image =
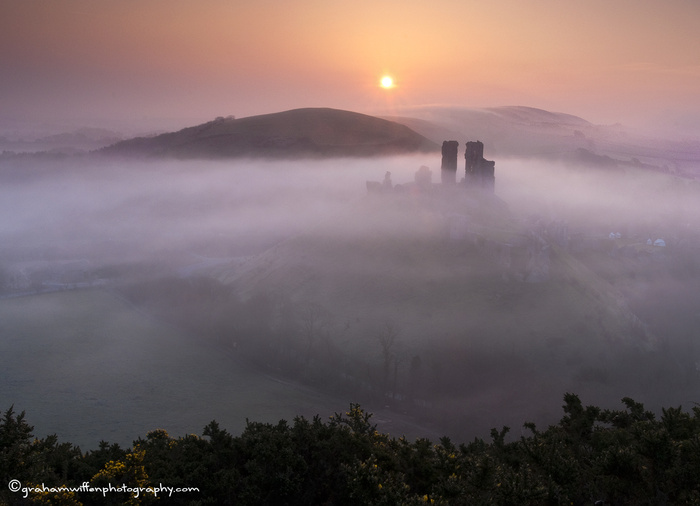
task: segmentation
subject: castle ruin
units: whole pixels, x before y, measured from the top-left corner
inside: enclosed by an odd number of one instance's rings
[[[459,144],[457,141],[452,140],[450,141],[443,141],[442,147],[441,181],[443,185],[456,183],[457,161],[458,148]]]
[[[494,193],[495,190],[495,162],[483,159],[483,153],[484,147],[482,141],[468,141],[466,144],[465,155],[465,170],[464,185],[484,189]],[[443,185],[456,184],[457,159],[458,149],[458,141],[443,141],[442,150],[441,181]]]
[[[495,162],[483,159],[484,144],[480,141],[468,141],[465,145],[465,174],[459,184],[466,187],[483,190],[491,193],[495,193]],[[435,187],[432,182],[432,173],[428,167],[422,166],[416,174],[414,182],[403,185],[397,185],[393,186],[390,177],[390,173],[387,173],[383,182],[371,181],[366,182],[368,193],[381,193],[407,191],[411,188],[416,192],[423,193],[431,191]],[[459,145],[458,141],[447,140],[442,143],[441,182],[442,187],[457,185],[457,164]]]
[[[465,158],[465,183],[470,186],[478,187],[493,192],[495,191],[495,162],[483,159],[483,143],[479,141],[470,141],[466,143]]]

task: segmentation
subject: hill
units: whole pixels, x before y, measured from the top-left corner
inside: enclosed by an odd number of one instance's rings
[[[280,360],[288,364],[298,357],[302,371],[332,363],[333,374],[342,374],[355,388],[383,392],[395,404],[414,411],[423,405],[425,417],[455,435],[483,431],[496,422],[515,423],[536,406],[540,422],[553,415],[556,406],[543,406],[542,399],[565,389],[584,391],[603,403],[614,402],[620,390],[638,393],[641,373],[634,361],[656,347],[656,340],[610,283],[581,263],[567,246],[558,247],[558,223],[527,222],[512,214],[505,203],[493,195],[474,192],[430,196],[398,195],[371,196],[341,214],[327,217],[327,223],[285,241],[243,263],[217,268],[218,279],[234,287],[250,301],[264,293],[279,310],[268,313],[268,323],[285,336]],[[265,350],[267,362],[275,364],[274,351]],[[499,406],[510,405],[506,415]]]
[[[223,118],[175,132],[148,138],[141,137],[117,143],[101,150],[103,154],[195,158],[258,157],[278,157],[291,158],[314,157],[358,157],[393,155],[437,150],[438,146],[404,125],[394,122],[358,113],[327,108],[305,108],[270,114],[236,119],[232,117]]]
[[[398,111],[399,115],[386,118],[406,125],[435,142],[450,139],[460,140],[479,139],[489,146],[489,153],[497,157],[518,157],[537,158],[583,166],[603,168],[644,168],[689,177],[697,177],[699,139],[673,137],[666,132],[643,132],[620,124],[606,125],[597,125],[575,115],[522,106],[508,106],[485,108],[475,108],[440,106],[407,107]]]
[[[539,156],[557,154],[574,150],[580,147],[591,148],[588,137],[602,128],[576,116],[523,106],[510,106],[486,108],[475,108],[432,106],[406,108],[401,111],[401,117],[388,118],[406,125],[436,142],[440,139],[479,139],[489,146],[489,151],[500,156]]]

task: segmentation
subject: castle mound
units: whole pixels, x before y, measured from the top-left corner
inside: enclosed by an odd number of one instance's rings
[[[117,155],[159,156],[185,158],[272,157],[298,158],[309,157],[364,157],[402,154],[439,150],[436,144],[405,126],[395,122],[353,112],[327,108],[307,108],[238,119],[232,117],[222,118],[172,133],[168,133],[149,138],[137,138],[117,143],[101,150],[102,153]]]

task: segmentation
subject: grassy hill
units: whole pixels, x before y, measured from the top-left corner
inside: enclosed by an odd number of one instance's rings
[[[510,214],[506,206],[495,197],[474,192],[449,198],[437,197],[421,201],[411,197],[390,195],[376,199],[370,198],[312,230],[281,243],[245,263],[220,270],[219,279],[248,294],[261,290],[269,290],[294,300],[307,300],[326,305],[342,319],[363,320],[378,317],[403,322],[405,342],[412,346],[432,334],[431,345],[442,339],[451,339],[455,334],[499,336],[501,341],[536,331],[541,341],[558,336],[566,329],[580,323],[589,329],[591,336],[603,334],[599,325],[586,321],[586,312],[615,313],[611,320],[622,320],[609,289],[600,278],[564,251],[550,252],[549,278],[540,284],[525,281],[532,266],[530,242],[534,242],[527,227]],[[450,212],[467,223],[467,232],[454,238]],[[624,324],[615,326],[608,322],[610,339],[622,341],[627,329]]]
[[[388,195],[369,198],[340,215],[328,216],[328,222],[275,246],[245,263],[217,269],[216,276],[248,298],[264,292],[293,308],[272,317],[277,327],[291,329],[285,335],[292,336],[306,304],[317,306],[329,337],[310,342],[319,363],[325,360],[324,345],[341,349],[346,361],[336,367],[357,384],[386,390],[393,402],[412,397],[427,406],[423,414],[453,434],[467,435],[472,430],[487,430],[490,423],[515,423],[527,414],[546,420],[558,407],[545,405],[543,399],[555,397],[563,391],[581,391],[602,403],[615,403],[621,392],[665,395],[667,383],[648,384],[650,372],[666,366],[664,356],[655,355],[656,337],[645,327],[612,285],[563,248],[538,246],[547,233],[538,236],[529,225],[511,215],[504,203],[490,195],[466,192],[459,195],[424,197]],[[548,251],[548,275],[539,282],[527,282],[529,272],[543,251]],[[455,216],[467,223],[467,232],[454,238],[450,219]],[[382,347],[388,331],[396,335],[388,351]],[[508,414],[501,409],[507,402]]]
[[[150,138],[137,138],[117,143],[100,151],[105,154],[122,155],[159,156],[186,158],[263,157],[358,157],[402,154],[438,150],[437,145],[403,125],[371,116],[347,111],[325,108],[307,108],[244,118],[220,118],[204,124]]]

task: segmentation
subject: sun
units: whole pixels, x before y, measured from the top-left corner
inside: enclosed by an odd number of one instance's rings
[[[383,76],[380,80],[380,86],[385,89],[389,89],[394,87],[394,81],[392,77],[387,75]]]

